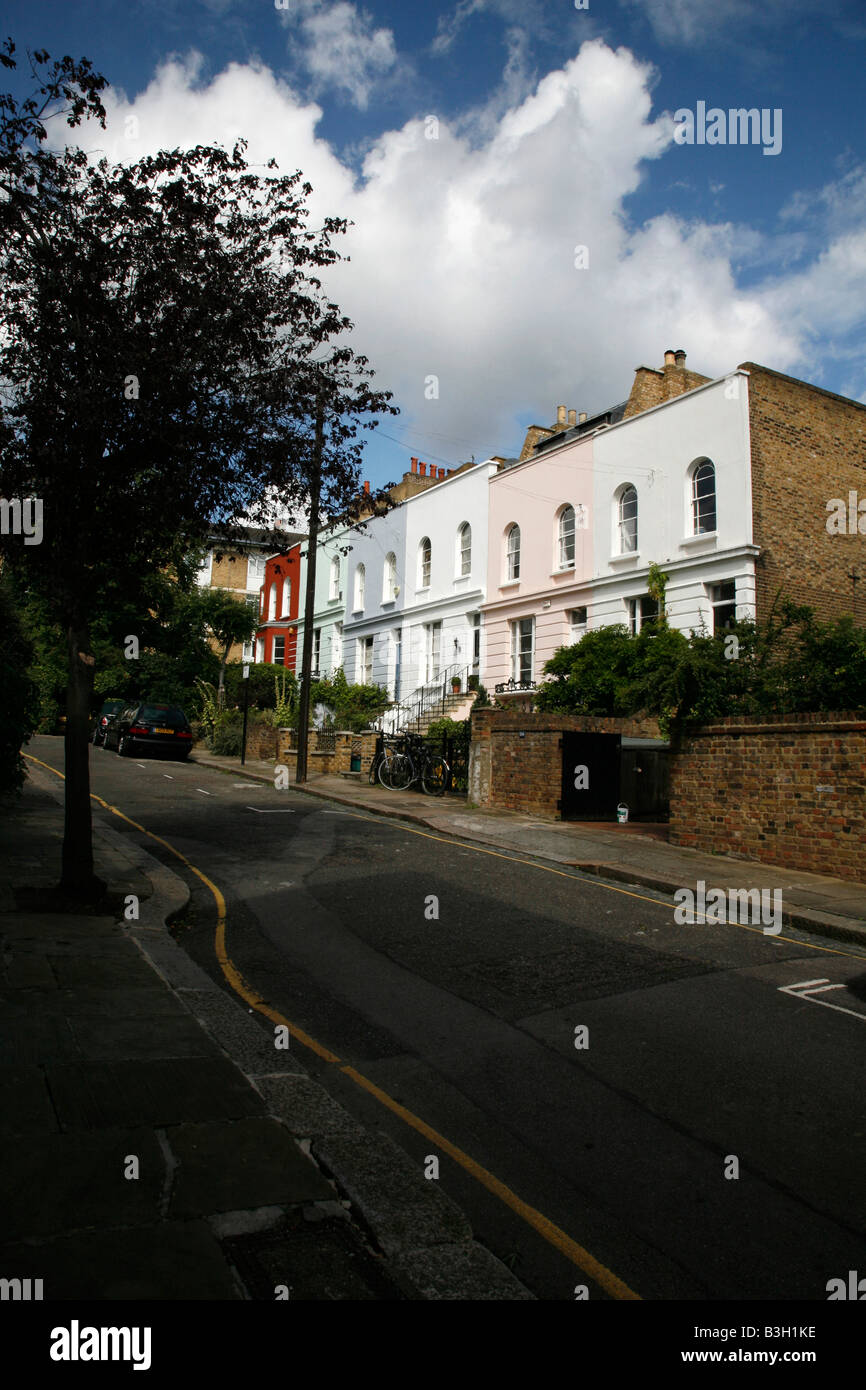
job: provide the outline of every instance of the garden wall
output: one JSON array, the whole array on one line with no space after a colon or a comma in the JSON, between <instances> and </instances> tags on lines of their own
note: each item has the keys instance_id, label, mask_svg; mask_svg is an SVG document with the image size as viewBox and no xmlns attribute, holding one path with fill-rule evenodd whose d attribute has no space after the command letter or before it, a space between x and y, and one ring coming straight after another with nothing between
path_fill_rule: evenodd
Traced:
<instances>
[{"instance_id":1,"label":"garden wall","mask_svg":"<svg viewBox=\"0 0 866 1390\"><path fill-rule=\"evenodd\" d=\"M562 794L562 756L561 740L563 732L610 733L633 737L656 738L661 737L657 721L651 718L613 718L512 712L493 709L475 709L472 714L468 801L478 806L518 811L542 817L561 818L557 806Z\"/></svg>"},{"instance_id":2,"label":"garden wall","mask_svg":"<svg viewBox=\"0 0 866 1390\"><path fill-rule=\"evenodd\" d=\"M671 763L670 843L866 882L866 713L841 713L729 718L707 726L685 739Z\"/></svg>"}]
</instances>

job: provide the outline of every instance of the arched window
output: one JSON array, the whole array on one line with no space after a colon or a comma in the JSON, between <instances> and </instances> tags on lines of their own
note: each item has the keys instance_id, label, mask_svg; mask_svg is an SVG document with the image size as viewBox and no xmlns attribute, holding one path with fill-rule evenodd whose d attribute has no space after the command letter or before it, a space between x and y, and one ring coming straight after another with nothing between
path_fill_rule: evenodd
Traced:
<instances>
[{"instance_id":1,"label":"arched window","mask_svg":"<svg viewBox=\"0 0 866 1390\"><path fill-rule=\"evenodd\" d=\"M628 484L621 490L618 499L617 510L618 548L620 555L637 551L638 547L638 499L636 490L633 485Z\"/></svg>"},{"instance_id":2,"label":"arched window","mask_svg":"<svg viewBox=\"0 0 866 1390\"><path fill-rule=\"evenodd\" d=\"M291 577L286 577L283 582L282 603L281 615L288 615L290 611L291 599Z\"/></svg>"},{"instance_id":3,"label":"arched window","mask_svg":"<svg viewBox=\"0 0 866 1390\"><path fill-rule=\"evenodd\" d=\"M333 557L331 561L330 570L330 577L329 600L332 601L338 600L340 596L340 561L339 557Z\"/></svg>"},{"instance_id":4,"label":"arched window","mask_svg":"<svg viewBox=\"0 0 866 1390\"><path fill-rule=\"evenodd\" d=\"M709 460L703 460L693 468L691 484L691 502L692 534L697 535L715 532L717 528L715 471L714 466Z\"/></svg>"},{"instance_id":5,"label":"arched window","mask_svg":"<svg viewBox=\"0 0 866 1390\"><path fill-rule=\"evenodd\" d=\"M575 512L573 507L567 505L562 510L559 517L558 530L558 565L560 569L566 569L573 568L575 564Z\"/></svg>"},{"instance_id":6,"label":"arched window","mask_svg":"<svg viewBox=\"0 0 866 1390\"><path fill-rule=\"evenodd\" d=\"M457 577L463 577L471 575L471 526L465 522L458 528L457 537L456 571Z\"/></svg>"},{"instance_id":7,"label":"arched window","mask_svg":"<svg viewBox=\"0 0 866 1390\"><path fill-rule=\"evenodd\" d=\"M274 581L270 587L269 610L268 616L270 621L276 619L277 615L277 585Z\"/></svg>"},{"instance_id":8,"label":"arched window","mask_svg":"<svg viewBox=\"0 0 866 1390\"><path fill-rule=\"evenodd\" d=\"M431 571L432 549L430 539L426 537L420 541L418 553L418 588L428 588L431 580Z\"/></svg>"},{"instance_id":9,"label":"arched window","mask_svg":"<svg viewBox=\"0 0 866 1390\"><path fill-rule=\"evenodd\" d=\"M357 565L355 572L354 593L354 610L357 611L363 610L365 603L365 567L363 563Z\"/></svg>"},{"instance_id":10,"label":"arched window","mask_svg":"<svg viewBox=\"0 0 866 1390\"><path fill-rule=\"evenodd\" d=\"M520 527L514 523L507 532L506 547L506 568L507 580L511 581L520 578Z\"/></svg>"},{"instance_id":11,"label":"arched window","mask_svg":"<svg viewBox=\"0 0 866 1390\"><path fill-rule=\"evenodd\" d=\"M389 552L385 558L383 574L383 584L382 603L393 602L396 596L396 579L397 567L396 556L394 552Z\"/></svg>"}]
</instances>

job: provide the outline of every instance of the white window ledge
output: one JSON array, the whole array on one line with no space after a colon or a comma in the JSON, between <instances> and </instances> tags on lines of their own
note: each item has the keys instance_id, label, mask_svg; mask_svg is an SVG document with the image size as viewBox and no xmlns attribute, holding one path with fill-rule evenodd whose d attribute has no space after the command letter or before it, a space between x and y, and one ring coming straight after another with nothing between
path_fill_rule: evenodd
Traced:
<instances>
[{"instance_id":1,"label":"white window ledge","mask_svg":"<svg viewBox=\"0 0 866 1390\"><path fill-rule=\"evenodd\" d=\"M499 585L500 590L502 589L519 587L521 581L519 578L514 580L504 581Z\"/></svg>"},{"instance_id":2,"label":"white window ledge","mask_svg":"<svg viewBox=\"0 0 866 1390\"><path fill-rule=\"evenodd\" d=\"M612 565L624 565L635 563L640 559L640 550L618 553L610 556L608 563Z\"/></svg>"},{"instance_id":3,"label":"white window ledge","mask_svg":"<svg viewBox=\"0 0 866 1390\"><path fill-rule=\"evenodd\" d=\"M681 540L679 544L684 547L699 547L705 544L708 548L715 547L718 539L718 532L714 531L686 537Z\"/></svg>"}]
</instances>

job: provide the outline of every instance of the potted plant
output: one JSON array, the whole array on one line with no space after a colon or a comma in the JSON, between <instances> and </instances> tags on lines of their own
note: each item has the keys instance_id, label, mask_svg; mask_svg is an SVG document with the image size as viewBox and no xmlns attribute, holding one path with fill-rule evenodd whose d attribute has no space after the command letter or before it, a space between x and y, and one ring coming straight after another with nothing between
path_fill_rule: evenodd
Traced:
<instances>
[{"instance_id":1,"label":"potted plant","mask_svg":"<svg viewBox=\"0 0 866 1390\"><path fill-rule=\"evenodd\" d=\"M478 691L479 687L479 678L478 674L470 674L468 678L467 685L468 691L472 692L474 691Z\"/></svg>"},{"instance_id":2,"label":"potted plant","mask_svg":"<svg viewBox=\"0 0 866 1390\"><path fill-rule=\"evenodd\" d=\"M461 678L456 675L451 677L451 686L453 694L459 693L461 689Z\"/></svg>"}]
</instances>

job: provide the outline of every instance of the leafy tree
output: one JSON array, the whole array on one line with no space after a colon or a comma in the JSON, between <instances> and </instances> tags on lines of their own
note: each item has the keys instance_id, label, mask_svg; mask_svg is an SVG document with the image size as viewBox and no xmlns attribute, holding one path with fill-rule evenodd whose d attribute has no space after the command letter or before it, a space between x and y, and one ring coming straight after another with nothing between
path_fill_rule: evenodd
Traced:
<instances>
[{"instance_id":1,"label":"leafy tree","mask_svg":"<svg viewBox=\"0 0 866 1390\"><path fill-rule=\"evenodd\" d=\"M635 663L635 642L625 625L611 625L590 630L577 644L560 648L545 665L544 672L553 679L543 684L536 697L536 706L542 710L608 716L632 713L633 698L631 692Z\"/></svg>"},{"instance_id":2,"label":"leafy tree","mask_svg":"<svg viewBox=\"0 0 866 1390\"><path fill-rule=\"evenodd\" d=\"M334 343L352 324L322 294L317 272L340 258L331 241L347 224L331 217L316 232L307 228L307 185L300 174L253 174L245 163L243 141L230 154L219 148L165 151L126 167L89 163L82 150L46 151L38 114L3 97L4 140L0 173L6 197L0 204L0 379L2 383L0 493L39 499L43 510L43 543L24 548L18 536L2 539L9 562L25 575L63 632L68 666L66 745L66 819L62 861L63 888L86 896L102 890L93 873L87 741L96 662L91 620L106 585L122 583L144 626L149 612L140 586L153 571L182 565L184 554L211 534L254 509L275 485L304 493L312 364L328 349L336 365L352 361ZM86 88L77 106L98 115L95 92ZM370 391L363 398L373 411L378 398Z\"/></svg>"},{"instance_id":3,"label":"leafy tree","mask_svg":"<svg viewBox=\"0 0 866 1390\"><path fill-rule=\"evenodd\" d=\"M196 600L208 631L218 644L220 660L218 684L218 699L220 707L225 706L225 673L230 649L236 644L250 640L255 633L259 623L258 611L247 604L238 600L227 590L213 589L200 592Z\"/></svg>"}]
</instances>

